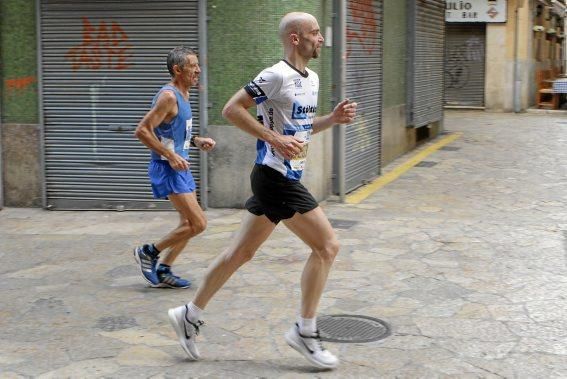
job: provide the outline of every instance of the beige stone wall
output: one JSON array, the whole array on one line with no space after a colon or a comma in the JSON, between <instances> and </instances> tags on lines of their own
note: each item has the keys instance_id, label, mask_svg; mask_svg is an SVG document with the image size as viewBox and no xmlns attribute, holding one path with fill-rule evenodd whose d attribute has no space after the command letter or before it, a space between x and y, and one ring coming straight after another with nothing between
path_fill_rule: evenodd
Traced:
<instances>
[{"instance_id":1,"label":"beige stone wall","mask_svg":"<svg viewBox=\"0 0 567 379\"><path fill-rule=\"evenodd\" d=\"M215 190L209 192L209 206L213 208L226 207L243 208L246 201L252 194L250 187L250 173L256 157L256 139L234 126L230 125L210 125L208 131L210 136L216 140L217 144L215 152L208 155L209 173L209 186ZM302 178L302 182L318 201L325 200L332 191L332 160L328 158L332 156L332 128L314 136L309 146L309 156L304 174Z\"/></svg>"},{"instance_id":2,"label":"beige stone wall","mask_svg":"<svg viewBox=\"0 0 567 379\"><path fill-rule=\"evenodd\" d=\"M406 105L387 107L383 109L382 122L382 168L398 157L409 151L415 147L415 129L406 127Z\"/></svg>"},{"instance_id":3,"label":"beige stone wall","mask_svg":"<svg viewBox=\"0 0 567 379\"><path fill-rule=\"evenodd\" d=\"M41 160L40 143L41 135L40 126L36 124L9 124L3 123L0 130L1 139L4 143L2 150L2 156L4 175L9 179L4 181L4 205L12 207L42 207L42 187Z\"/></svg>"},{"instance_id":4,"label":"beige stone wall","mask_svg":"<svg viewBox=\"0 0 567 379\"><path fill-rule=\"evenodd\" d=\"M534 74L535 62L534 57L533 30L534 20L533 16L535 4L534 0L508 0L508 21L504 24L487 24L487 42L486 90L485 95L486 109L492 111L509 112L514 110L514 92L515 80L514 73L516 58L518 62L520 85L520 104L521 110L527 109L534 103L535 89ZM515 44L517 38L517 52ZM516 22L518 22L518 27L516 30Z\"/></svg>"},{"instance_id":5,"label":"beige stone wall","mask_svg":"<svg viewBox=\"0 0 567 379\"><path fill-rule=\"evenodd\" d=\"M509 32L507 24L488 24L486 30L486 53L487 59L486 63L485 94L485 106L487 110L494 111L510 111L512 107L513 79L513 59L510 58L507 49Z\"/></svg>"}]
</instances>

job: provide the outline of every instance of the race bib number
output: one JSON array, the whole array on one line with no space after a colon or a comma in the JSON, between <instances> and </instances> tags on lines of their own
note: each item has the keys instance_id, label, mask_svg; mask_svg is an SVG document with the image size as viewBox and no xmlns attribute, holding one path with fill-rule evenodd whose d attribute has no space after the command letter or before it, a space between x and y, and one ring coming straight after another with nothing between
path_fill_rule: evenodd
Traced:
<instances>
[{"instance_id":1,"label":"race bib number","mask_svg":"<svg viewBox=\"0 0 567 379\"><path fill-rule=\"evenodd\" d=\"M175 140L163 137L161 138L161 142L166 149L171 151L175 152L175 148L174 141ZM161 158L163 160L167 160L167 158L166 157L162 155Z\"/></svg>"},{"instance_id":2,"label":"race bib number","mask_svg":"<svg viewBox=\"0 0 567 379\"><path fill-rule=\"evenodd\" d=\"M188 119L190 120L186 120L186 128L185 139L183 147L183 150L189 150L190 146L190 141L192 133L192 119Z\"/></svg>"}]
</instances>

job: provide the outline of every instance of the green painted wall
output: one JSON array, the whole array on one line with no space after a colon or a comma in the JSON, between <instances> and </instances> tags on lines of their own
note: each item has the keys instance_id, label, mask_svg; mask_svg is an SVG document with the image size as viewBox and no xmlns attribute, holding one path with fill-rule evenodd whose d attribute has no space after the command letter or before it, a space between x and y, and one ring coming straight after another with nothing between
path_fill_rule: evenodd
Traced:
<instances>
[{"instance_id":1,"label":"green painted wall","mask_svg":"<svg viewBox=\"0 0 567 379\"><path fill-rule=\"evenodd\" d=\"M209 59L208 64L209 100L213 107L209 110L209 124L214 125L227 124L221 114L222 108L230 97L263 69L276 63L283 57L283 50L277 34L279 22L283 15L292 11L303 11L313 14L318 20L324 36L325 25L330 25L330 0L249 0L245 1L223 0L208 0L208 37ZM321 84L320 90L318 115L321 115L329 110L331 67L331 48L323 48L321 58L311 61L309 67L319 74Z\"/></svg>"},{"instance_id":2,"label":"green painted wall","mask_svg":"<svg viewBox=\"0 0 567 379\"><path fill-rule=\"evenodd\" d=\"M407 40L406 1L398 0L384 0L384 73L383 78L384 102L383 107L387 108L392 106L401 105L406 103L406 72Z\"/></svg>"},{"instance_id":3,"label":"green painted wall","mask_svg":"<svg viewBox=\"0 0 567 379\"><path fill-rule=\"evenodd\" d=\"M35 1L28 0L24 1L18 0L0 0L0 66L2 70L0 76L2 80L1 104L2 114L2 123L23 123L34 124L38 123L38 94L36 31Z\"/></svg>"}]
</instances>

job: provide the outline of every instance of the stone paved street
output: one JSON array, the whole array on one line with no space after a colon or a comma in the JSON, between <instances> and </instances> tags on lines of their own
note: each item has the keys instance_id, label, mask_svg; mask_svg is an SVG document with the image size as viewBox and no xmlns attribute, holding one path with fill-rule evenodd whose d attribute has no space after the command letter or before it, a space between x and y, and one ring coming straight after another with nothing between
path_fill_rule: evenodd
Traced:
<instances>
[{"instance_id":1,"label":"stone paved street","mask_svg":"<svg viewBox=\"0 0 567 379\"><path fill-rule=\"evenodd\" d=\"M448 132L462 132L462 137L426 158L432 167L415 167L356 206L328 201L323 207L331 219L357 221L350 229L337 229L342 248L330 277L321 307L321 314L355 314L380 318L392 326L392 335L381 341L364 344L327 344L329 349L340 354L343 363L336 371L317 371L284 343L283 335L296 316L299 300L299 277L309 250L282 225L259 251L255 259L235 275L204 312L206 324L199 340L203 360L196 362L187 361L167 320L167 309L190 301L196 289L170 290L148 288L139 275L130 251L136 244L157 239L178 222L173 212L62 212L10 208L0 211L0 341L0 377L80 378L91 377L127 378L216 377L260 377L503 378L567 378L567 116L548 114L497 114L451 111L446 114L445 126ZM175 271L192 279L197 287L210 261L222 250L239 224L242 210L210 209L208 229L185 249ZM408 159L418 149L385 168L384 173Z\"/></svg>"}]
</instances>

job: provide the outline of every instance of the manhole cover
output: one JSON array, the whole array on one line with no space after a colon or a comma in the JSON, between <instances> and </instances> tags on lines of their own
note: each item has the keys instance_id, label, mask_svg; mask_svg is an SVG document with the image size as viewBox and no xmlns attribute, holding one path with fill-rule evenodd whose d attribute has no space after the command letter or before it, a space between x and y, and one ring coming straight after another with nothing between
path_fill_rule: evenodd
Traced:
<instances>
[{"instance_id":1,"label":"manhole cover","mask_svg":"<svg viewBox=\"0 0 567 379\"><path fill-rule=\"evenodd\" d=\"M358 315L332 315L328 316L322 316L318 318L317 323L320 333L321 339L328 342L349 343L356 343L373 342L385 338L390 335L390 328L387 323L379 319Z\"/></svg>"},{"instance_id":2,"label":"manhole cover","mask_svg":"<svg viewBox=\"0 0 567 379\"><path fill-rule=\"evenodd\" d=\"M358 223L358 221L347 220L341 219L328 219L331 224L333 228L340 229L350 229L350 228Z\"/></svg>"},{"instance_id":3,"label":"manhole cover","mask_svg":"<svg viewBox=\"0 0 567 379\"><path fill-rule=\"evenodd\" d=\"M443 146L445 147L441 147L440 150L449 151L457 151L461 149L460 147L450 146Z\"/></svg>"},{"instance_id":4,"label":"manhole cover","mask_svg":"<svg viewBox=\"0 0 567 379\"><path fill-rule=\"evenodd\" d=\"M436 165L437 165L438 162L428 161L423 161L415 165L415 167L432 167Z\"/></svg>"}]
</instances>

